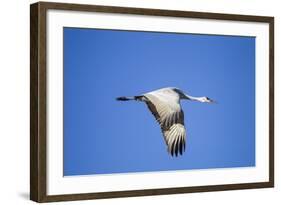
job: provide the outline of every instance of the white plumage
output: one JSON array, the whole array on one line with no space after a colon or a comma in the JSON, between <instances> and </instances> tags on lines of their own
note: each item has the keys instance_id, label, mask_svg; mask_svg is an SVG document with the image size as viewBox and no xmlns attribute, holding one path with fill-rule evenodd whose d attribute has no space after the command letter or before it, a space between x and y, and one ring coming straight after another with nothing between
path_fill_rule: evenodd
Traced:
<instances>
[{"instance_id":1,"label":"white plumage","mask_svg":"<svg viewBox=\"0 0 281 205\"><path fill-rule=\"evenodd\" d=\"M141 101L146 103L149 109L156 119L160 126L164 137L164 139L167 145L168 151L172 156L178 156L178 153L182 155L185 150L186 140L186 130L184 124L184 112L183 112L180 104L180 100L184 99L189 100L193 100L201 102L206 102L210 103L215 102L207 97L193 97L186 94L178 88L169 87L160 89L137 96L129 97L118 97L117 100L123 101L134 100Z\"/></svg>"}]
</instances>

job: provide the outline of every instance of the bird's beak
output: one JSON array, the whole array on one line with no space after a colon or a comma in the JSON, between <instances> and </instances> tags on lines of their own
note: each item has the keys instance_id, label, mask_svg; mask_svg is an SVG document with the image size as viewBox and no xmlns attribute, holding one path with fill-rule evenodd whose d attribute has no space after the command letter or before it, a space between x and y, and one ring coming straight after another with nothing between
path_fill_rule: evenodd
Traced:
<instances>
[{"instance_id":1,"label":"bird's beak","mask_svg":"<svg viewBox=\"0 0 281 205\"><path fill-rule=\"evenodd\" d=\"M218 102L214 100L210 99L209 102L210 103L218 104Z\"/></svg>"}]
</instances>

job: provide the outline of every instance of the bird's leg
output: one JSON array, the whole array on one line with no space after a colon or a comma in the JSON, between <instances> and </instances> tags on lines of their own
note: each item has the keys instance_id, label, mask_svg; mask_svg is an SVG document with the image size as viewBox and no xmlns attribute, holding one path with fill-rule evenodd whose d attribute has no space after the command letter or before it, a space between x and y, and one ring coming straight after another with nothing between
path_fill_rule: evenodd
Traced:
<instances>
[{"instance_id":1,"label":"bird's leg","mask_svg":"<svg viewBox=\"0 0 281 205\"><path fill-rule=\"evenodd\" d=\"M124 96L120 97L117 97L116 100L121 101L129 101L130 100L143 101L144 96L131 96L129 97Z\"/></svg>"}]
</instances>

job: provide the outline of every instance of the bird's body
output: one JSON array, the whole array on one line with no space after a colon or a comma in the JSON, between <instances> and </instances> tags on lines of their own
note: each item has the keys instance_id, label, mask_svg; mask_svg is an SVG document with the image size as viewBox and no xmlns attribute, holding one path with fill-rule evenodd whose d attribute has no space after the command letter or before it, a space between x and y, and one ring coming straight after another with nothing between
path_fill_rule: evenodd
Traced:
<instances>
[{"instance_id":1,"label":"bird's body","mask_svg":"<svg viewBox=\"0 0 281 205\"><path fill-rule=\"evenodd\" d=\"M138 96L128 97L120 97L116 100L125 101L130 100L134 100L141 101L146 103L149 109L156 119L160 126L166 143L168 148L168 152L173 156L178 156L178 153L182 155L185 149L186 139L186 130L184 124L184 112L183 112L180 104L180 100L185 99L190 100L194 100L202 102L211 102L213 101L206 97L193 97L186 94L178 88L170 87L152 91Z\"/></svg>"}]
</instances>

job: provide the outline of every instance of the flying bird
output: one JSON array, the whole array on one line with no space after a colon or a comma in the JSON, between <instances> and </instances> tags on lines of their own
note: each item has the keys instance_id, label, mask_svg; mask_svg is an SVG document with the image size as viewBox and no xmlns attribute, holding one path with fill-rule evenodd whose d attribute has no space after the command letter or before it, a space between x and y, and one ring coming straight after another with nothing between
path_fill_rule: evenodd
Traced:
<instances>
[{"instance_id":1,"label":"flying bird","mask_svg":"<svg viewBox=\"0 0 281 205\"><path fill-rule=\"evenodd\" d=\"M178 156L178 154L182 155L185 150L186 138L186 130L184 124L184 113L182 109L180 104L180 100L185 100L198 101L204 103L213 103L214 101L207 97L194 97L186 94L181 90L177 88L172 87L168 87L149 92L141 95L128 97L119 97L115 100L122 101L127 101L131 100L140 101L146 103L149 109L156 119L160 126L167 146L168 152L173 156Z\"/></svg>"}]
</instances>

